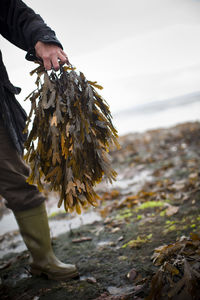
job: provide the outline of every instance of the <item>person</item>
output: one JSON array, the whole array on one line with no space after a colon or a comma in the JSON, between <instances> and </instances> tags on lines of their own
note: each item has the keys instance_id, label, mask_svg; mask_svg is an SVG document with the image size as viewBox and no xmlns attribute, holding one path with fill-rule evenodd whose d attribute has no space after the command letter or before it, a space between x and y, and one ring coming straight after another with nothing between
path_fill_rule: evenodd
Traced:
<instances>
[{"instance_id":1,"label":"person","mask_svg":"<svg viewBox=\"0 0 200 300\"><path fill-rule=\"evenodd\" d=\"M23 144L26 138L23 132L27 115L14 96L19 93L20 89L12 85L10 81L0 51L0 194L6 201L6 206L12 210L18 223L21 234L26 245L31 255L31 272L38 275L45 274L48 278L56 280L68 280L78 276L78 272L76 266L71 264L65 264L59 261L52 250L48 221L45 205L45 197L40 193L35 185L31 185L26 182L29 173L29 169L22 159L23 153ZM21 0L0 0L0 34L14 45L26 51L26 59L33 61L38 60L42 61L46 70L54 69L58 71L60 64L69 63L68 59L61 44L58 40L53 30L45 24L44 20Z\"/></svg>"}]
</instances>

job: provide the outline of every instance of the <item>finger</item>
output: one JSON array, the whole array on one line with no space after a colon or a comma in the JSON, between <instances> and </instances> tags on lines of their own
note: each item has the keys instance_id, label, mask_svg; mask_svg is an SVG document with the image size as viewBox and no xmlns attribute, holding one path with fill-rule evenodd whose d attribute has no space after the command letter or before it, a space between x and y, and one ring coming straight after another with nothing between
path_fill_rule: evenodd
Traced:
<instances>
[{"instance_id":1,"label":"finger","mask_svg":"<svg viewBox=\"0 0 200 300\"><path fill-rule=\"evenodd\" d=\"M45 68L47 70L51 70L52 67L51 62L49 58L43 58L44 69Z\"/></svg>"},{"instance_id":2,"label":"finger","mask_svg":"<svg viewBox=\"0 0 200 300\"><path fill-rule=\"evenodd\" d=\"M60 64L62 64L62 65L66 63L67 63L68 59L66 56L60 53L58 56L59 60L60 60Z\"/></svg>"},{"instance_id":3,"label":"finger","mask_svg":"<svg viewBox=\"0 0 200 300\"><path fill-rule=\"evenodd\" d=\"M62 54L63 55L67 57L67 55L61 48L60 51Z\"/></svg>"},{"instance_id":4,"label":"finger","mask_svg":"<svg viewBox=\"0 0 200 300\"><path fill-rule=\"evenodd\" d=\"M52 62L52 66L54 69L54 70L58 71L60 68L59 62L57 56L58 55L54 56L53 55L51 62Z\"/></svg>"},{"instance_id":5,"label":"finger","mask_svg":"<svg viewBox=\"0 0 200 300\"><path fill-rule=\"evenodd\" d=\"M69 61L67 54L61 49L60 51L62 55L66 57L66 62L64 63L70 64Z\"/></svg>"}]
</instances>

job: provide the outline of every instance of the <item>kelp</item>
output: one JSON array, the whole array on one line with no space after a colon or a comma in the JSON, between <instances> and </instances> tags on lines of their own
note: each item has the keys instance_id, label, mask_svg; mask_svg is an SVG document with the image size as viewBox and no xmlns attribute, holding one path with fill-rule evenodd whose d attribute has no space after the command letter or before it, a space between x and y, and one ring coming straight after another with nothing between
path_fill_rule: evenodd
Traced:
<instances>
[{"instance_id":1,"label":"kelp","mask_svg":"<svg viewBox=\"0 0 200 300\"><path fill-rule=\"evenodd\" d=\"M175 243L167 245L164 245L158 248L156 248L152 257L153 261L156 266L160 266L159 270L156 273L153 277L151 281L151 288L148 297L144 300L163 300L167 299L176 300L178 299L183 300L199 300L200 282L200 236L195 233L191 233L190 238L183 237Z\"/></svg>"},{"instance_id":2,"label":"kelp","mask_svg":"<svg viewBox=\"0 0 200 300\"><path fill-rule=\"evenodd\" d=\"M40 191L44 188L44 184L48 183L49 189L58 192L60 197L58 204L59 208L64 202L64 207L67 212L72 212L75 208L77 213L81 213L81 207L85 207L89 204L95 206L98 196L94 190L94 186L101 181L104 176L110 182L115 180L117 173L111 168L110 158L108 153L113 145L119 147L117 139L117 132L112 123L112 117L107 103L98 93L96 89L103 89L96 82L88 81L82 72L76 72L72 66L62 66L59 72L52 71L48 74L41 65L32 71L30 75L37 74L36 83L37 87L25 100L30 98L31 104L31 109L27 121L25 132L27 132L33 116L32 126L25 144L26 153L24 158L31 168L31 172L27 181L31 184L37 184Z\"/></svg>"}]
</instances>

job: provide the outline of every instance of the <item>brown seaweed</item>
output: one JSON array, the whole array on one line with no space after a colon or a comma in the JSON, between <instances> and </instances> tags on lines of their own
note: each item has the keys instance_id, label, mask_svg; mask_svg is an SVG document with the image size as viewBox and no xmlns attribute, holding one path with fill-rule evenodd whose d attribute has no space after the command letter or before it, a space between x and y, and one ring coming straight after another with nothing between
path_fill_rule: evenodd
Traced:
<instances>
[{"instance_id":1,"label":"brown seaweed","mask_svg":"<svg viewBox=\"0 0 200 300\"><path fill-rule=\"evenodd\" d=\"M85 207L89 204L96 205L96 200L98 197L94 190L94 186L104 177L111 182L116 179L116 172L112 169L108 153L112 145L119 147L117 140L117 132L112 123L112 117L108 105L104 99L97 93L96 88L103 89L96 82L88 81L82 73L75 72L75 68L66 66L60 68L59 73L54 71L48 74L41 65L30 73L31 75L37 73L37 78L36 82L37 88L25 99L30 99L31 103L31 109L27 121L25 132L28 132L28 128L33 116L32 127L28 134L28 136L25 146L26 150L25 159L31 168L31 173L27 181L31 184L37 184L39 190L43 190L45 183L49 183L50 190L56 191L60 194L59 207L64 203L65 210L71 213L75 208L77 213L81 213L81 207Z\"/></svg>"}]
</instances>

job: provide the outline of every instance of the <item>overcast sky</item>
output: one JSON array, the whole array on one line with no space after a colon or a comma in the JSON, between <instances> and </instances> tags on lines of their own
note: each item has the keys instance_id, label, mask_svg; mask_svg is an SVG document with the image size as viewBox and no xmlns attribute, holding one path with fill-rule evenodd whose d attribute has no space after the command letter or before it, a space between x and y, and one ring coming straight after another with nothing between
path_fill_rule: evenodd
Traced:
<instances>
[{"instance_id":1,"label":"overcast sky","mask_svg":"<svg viewBox=\"0 0 200 300\"><path fill-rule=\"evenodd\" d=\"M69 57L70 62L76 66L78 70L83 71L89 80L96 80L104 86L103 95L111 106L113 113L143 103L160 100L200 90L200 1L196 0L88 0L59 0L55 1L27 0L23 1L41 15L49 26L54 29L65 50ZM13 84L23 87L23 91L18 98L24 107L23 99L34 87L34 79L27 74L36 66L24 59L25 53L1 38L0 42L3 55Z\"/></svg>"}]
</instances>

